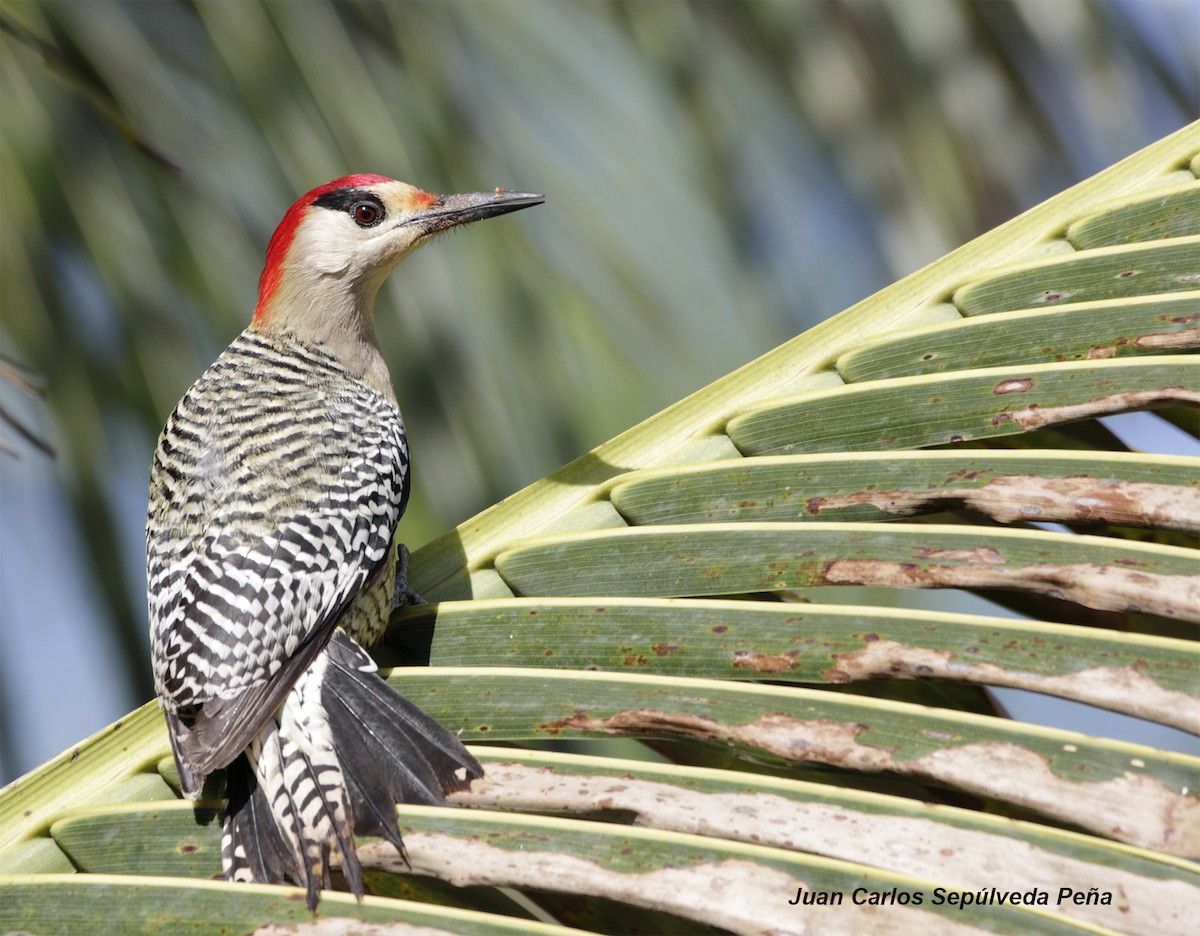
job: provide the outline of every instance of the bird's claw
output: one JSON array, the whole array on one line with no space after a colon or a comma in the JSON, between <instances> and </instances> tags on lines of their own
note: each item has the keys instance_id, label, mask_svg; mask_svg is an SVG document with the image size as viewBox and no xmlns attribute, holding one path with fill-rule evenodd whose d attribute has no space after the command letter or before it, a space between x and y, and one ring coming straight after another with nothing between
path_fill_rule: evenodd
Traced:
<instances>
[{"instance_id":1,"label":"bird's claw","mask_svg":"<svg viewBox=\"0 0 1200 936\"><path fill-rule=\"evenodd\" d=\"M392 607L392 611L411 605L419 605L428 603L423 598L410 588L408 584L408 576L410 553L407 547L403 544L399 544L397 548L397 567Z\"/></svg>"}]
</instances>

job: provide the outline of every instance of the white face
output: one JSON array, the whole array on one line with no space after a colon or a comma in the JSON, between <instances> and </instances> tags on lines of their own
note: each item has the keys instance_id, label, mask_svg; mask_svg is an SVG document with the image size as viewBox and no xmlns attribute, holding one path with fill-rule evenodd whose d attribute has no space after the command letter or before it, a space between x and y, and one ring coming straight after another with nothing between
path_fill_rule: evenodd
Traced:
<instances>
[{"instance_id":1,"label":"white face","mask_svg":"<svg viewBox=\"0 0 1200 936\"><path fill-rule=\"evenodd\" d=\"M392 268L412 251L446 229L541 203L543 196L495 189L491 192L437 196L398 181L360 176L319 188L295 204L282 221L269 246L254 321L257 328L284 327L309 336L333 334L339 328L351 332L370 316L376 292Z\"/></svg>"},{"instance_id":2,"label":"white face","mask_svg":"<svg viewBox=\"0 0 1200 936\"><path fill-rule=\"evenodd\" d=\"M421 223L440 199L403 182L388 182L361 188L342 189L320 197L307 211L288 252L290 265L299 262L312 272L345 280L347 287L359 279L384 275L427 237L427 225Z\"/></svg>"}]
</instances>

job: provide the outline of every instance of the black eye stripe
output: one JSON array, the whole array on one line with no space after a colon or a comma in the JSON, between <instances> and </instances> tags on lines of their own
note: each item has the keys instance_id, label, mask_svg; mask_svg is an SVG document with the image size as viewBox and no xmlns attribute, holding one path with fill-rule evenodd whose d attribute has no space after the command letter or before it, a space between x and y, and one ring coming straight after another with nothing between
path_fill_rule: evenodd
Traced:
<instances>
[{"instance_id":1,"label":"black eye stripe","mask_svg":"<svg viewBox=\"0 0 1200 936\"><path fill-rule=\"evenodd\" d=\"M363 203L373 204L377 210L380 219L385 215L384 207L381 199L374 194L357 188L347 187L326 193L315 200L312 204L316 207L326 208L331 210L352 213L354 206Z\"/></svg>"}]
</instances>

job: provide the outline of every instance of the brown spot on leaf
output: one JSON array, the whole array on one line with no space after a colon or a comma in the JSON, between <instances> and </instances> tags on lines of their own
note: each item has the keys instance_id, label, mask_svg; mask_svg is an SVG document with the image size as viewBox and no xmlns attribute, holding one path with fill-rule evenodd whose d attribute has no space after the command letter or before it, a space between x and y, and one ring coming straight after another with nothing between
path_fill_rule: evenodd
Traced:
<instances>
[{"instance_id":1,"label":"brown spot on leaf","mask_svg":"<svg viewBox=\"0 0 1200 936\"><path fill-rule=\"evenodd\" d=\"M798 651L788 651L782 654L768 654L745 651L735 651L733 655L732 664L734 668L751 670L755 672L769 674L795 668Z\"/></svg>"},{"instance_id":2,"label":"brown spot on leaf","mask_svg":"<svg viewBox=\"0 0 1200 936\"><path fill-rule=\"evenodd\" d=\"M1105 480L1083 475L1061 478L1032 475L1001 475L977 487L955 484L956 479L966 483L980 479L982 472L956 472L949 476L945 485L917 491L905 489L854 492L819 498L823 509L829 511L867 505L896 517L955 507L968 509L1007 523L1035 517L1047 521L1076 522L1105 522L1200 532L1200 488L1140 482Z\"/></svg>"},{"instance_id":3,"label":"brown spot on leaf","mask_svg":"<svg viewBox=\"0 0 1200 936\"><path fill-rule=\"evenodd\" d=\"M1177 619L1200 622L1200 575L1168 575L1136 571L1094 563L1033 563L1022 566L992 562L987 560L950 565L930 564L921 568L914 564L874 559L845 559L826 562L821 570L826 584L911 588L996 588L1043 593L1098 610L1127 611L1136 609Z\"/></svg>"},{"instance_id":4,"label":"brown spot on leaf","mask_svg":"<svg viewBox=\"0 0 1200 936\"><path fill-rule=\"evenodd\" d=\"M1154 333L1142 335L1133 339L1131 343L1136 347L1146 349L1184 349L1200 347L1200 329L1193 328L1169 333Z\"/></svg>"},{"instance_id":5,"label":"brown spot on leaf","mask_svg":"<svg viewBox=\"0 0 1200 936\"><path fill-rule=\"evenodd\" d=\"M1023 431L1029 431L1047 426L1160 405L1179 404L1200 404L1200 390L1181 387L1160 388L1126 392L1098 398L1079 403L1042 407L1032 405L1026 408L994 417L993 423L1012 421L1018 423Z\"/></svg>"},{"instance_id":6,"label":"brown spot on leaf","mask_svg":"<svg viewBox=\"0 0 1200 936\"><path fill-rule=\"evenodd\" d=\"M1200 838L1200 798L1178 793L1160 780L1129 772L1106 781L1083 781L1064 778L1046 756L1011 743L981 742L938 749L903 765L905 773L922 775L990 796L1000 791L1007 800L1072 821L1089 830L1127 843L1180 856L1194 854L1195 844Z\"/></svg>"},{"instance_id":7,"label":"brown spot on leaf","mask_svg":"<svg viewBox=\"0 0 1200 936\"><path fill-rule=\"evenodd\" d=\"M619 712L605 718L596 718L580 713L559 722L562 726L579 730L618 734L667 731L710 742L743 745L764 750L790 761L813 761L855 769L882 770L890 759L890 749L860 743L857 738L869 726L819 719L803 720L781 712L766 713L754 721L740 725L727 725L709 717L687 712L671 712L649 709L634 709Z\"/></svg>"}]
</instances>

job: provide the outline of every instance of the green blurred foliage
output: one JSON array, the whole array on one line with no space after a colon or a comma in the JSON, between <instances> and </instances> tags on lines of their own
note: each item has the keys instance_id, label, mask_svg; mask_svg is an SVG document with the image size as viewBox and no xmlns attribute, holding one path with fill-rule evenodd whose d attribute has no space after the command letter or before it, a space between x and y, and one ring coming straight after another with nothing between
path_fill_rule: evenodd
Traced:
<instances>
[{"instance_id":1,"label":"green blurred foliage","mask_svg":"<svg viewBox=\"0 0 1200 936\"><path fill-rule=\"evenodd\" d=\"M378 328L413 442L416 487L400 535L415 547L644 417L966 240L1188 121L1199 111L1195 7L1185 2L855 2L657 3L101 2L0 2L0 352L47 382L45 406L30 405L10 382L3 385L5 447L38 465L45 458L12 427L21 425L54 444L57 477L90 569L71 570L72 556L45 557L45 580L23 583L32 594L72 575L99 584L77 627L112 629L125 661L93 664L129 688L121 711L82 714L89 731L149 695L140 533L149 455L158 429L181 393L249 319L265 242L297 194L346 172L381 172L441 193L506 187L546 193L546 206L470 229L417 255L392 276L377 305ZM5 761L15 758L12 688L0 716Z\"/></svg>"}]
</instances>

